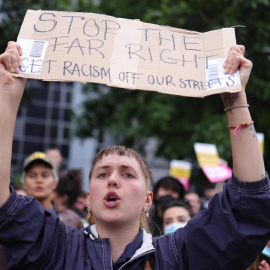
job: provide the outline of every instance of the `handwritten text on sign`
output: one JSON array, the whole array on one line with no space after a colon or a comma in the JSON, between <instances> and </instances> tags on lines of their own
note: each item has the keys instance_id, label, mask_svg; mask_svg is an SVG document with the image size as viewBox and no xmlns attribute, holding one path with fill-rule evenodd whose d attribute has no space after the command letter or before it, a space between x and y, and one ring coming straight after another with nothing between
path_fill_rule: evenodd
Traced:
<instances>
[{"instance_id":1,"label":"handwritten text on sign","mask_svg":"<svg viewBox=\"0 0 270 270\"><path fill-rule=\"evenodd\" d=\"M235 92L240 90L239 74L225 76L222 67L224 60L231 46L235 44L235 34L233 28L226 28L205 33L201 33L145 23L135 20L122 19L104 15L89 13L61 12L53 11L38 11L28 10L18 37L18 41L21 45L23 50L23 65L20 76L45 80L73 81L102 83L107 85L125 88L147 90L179 95L199 97L227 91Z\"/></svg>"}]
</instances>

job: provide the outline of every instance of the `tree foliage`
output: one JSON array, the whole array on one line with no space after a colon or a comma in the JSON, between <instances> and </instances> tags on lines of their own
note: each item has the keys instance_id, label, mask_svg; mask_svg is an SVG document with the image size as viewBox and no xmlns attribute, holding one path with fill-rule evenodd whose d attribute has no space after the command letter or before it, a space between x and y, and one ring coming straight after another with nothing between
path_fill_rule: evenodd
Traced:
<instances>
[{"instance_id":1,"label":"tree foliage","mask_svg":"<svg viewBox=\"0 0 270 270\"><path fill-rule=\"evenodd\" d=\"M38 9L52 9L102 13L118 17L141 20L147 22L202 32L238 25L246 26L236 28L237 43L246 45L246 56L253 61L254 65L251 78L247 88L248 99L257 131L265 133L265 158L268 171L270 166L270 146L267 139L270 135L269 120L270 83L269 53L270 27L267 10L269 10L270 0L222 0L218 1L188 0L175 1L171 0L124 0L79 0L75 1L67 0L43 1L38 4L30 0L20 0L15 1L5 1L4 10L7 15L7 19L1 22L0 28L2 33L1 50L6 46L4 42L9 39L15 39L20 24L27 8ZM96 131L101 139L105 129L109 131L115 138L117 142L138 147L141 151L145 143L145 138L153 137L158 139L157 155L162 155L169 159L176 158L180 159L194 156L193 143L197 141L217 144L221 157L230 160L230 148L227 124L220 97L216 95L201 99L172 96L152 92L117 89L106 91L102 88L95 87L91 84L87 84L85 90L91 98L85 100L82 114L77 117L77 134L82 137L88 137Z\"/></svg>"},{"instance_id":2,"label":"tree foliage","mask_svg":"<svg viewBox=\"0 0 270 270\"><path fill-rule=\"evenodd\" d=\"M176 158L180 159L194 156L193 143L197 141L217 144L220 156L230 161L231 155L227 122L221 101L219 96L208 97L203 100L194 98L178 97L149 92L114 89L105 93L87 85L87 91L98 93L95 98L87 99L84 104L84 111L78 122L78 135L83 136L89 136L93 130L98 130L102 136L105 127L109 128L110 133L115 136L117 142L129 145L143 146L146 137L155 137L159 139L157 154L164 156L169 159ZM178 1L166 0L156 1L142 0L138 1L130 0L122 1L118 0L112 1L101 0L96 7L96 11L113 16L134 19L140 18L143 22L148 22L202 32L238 25L246 26L236 28L236 35L238 44L244 44L246 48L246 56L253 61L254 66L251 78L247 88L248 99L257 131L264 133L266 138L270 137L268 104L270 98L269 71L269 43L270 27L265 10L269 8L270 0L256 0L250 1L238 0L204 1L200 0ZM269 156L270 147L266 140L265 147L266 166L270 167Z\"/></svg>"}]
</instances>

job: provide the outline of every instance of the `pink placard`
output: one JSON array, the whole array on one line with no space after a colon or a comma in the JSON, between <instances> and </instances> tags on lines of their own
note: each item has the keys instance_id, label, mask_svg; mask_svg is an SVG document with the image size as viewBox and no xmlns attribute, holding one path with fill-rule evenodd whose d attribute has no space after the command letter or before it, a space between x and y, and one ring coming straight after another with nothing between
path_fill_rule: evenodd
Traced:
<instances>
[{"instance_id":1,"label":"pink placard","mask_svg":"<svg viewBox=\"0 0 270 270\"><path fill-rule=\"evenodd\" d=\"M203 166L202 169L204 173L210 182L215 183L213 182L218 182L226 180L232 177L232 169L226 165L220 165L218 166Z\"/></svg>"}]
</instances>

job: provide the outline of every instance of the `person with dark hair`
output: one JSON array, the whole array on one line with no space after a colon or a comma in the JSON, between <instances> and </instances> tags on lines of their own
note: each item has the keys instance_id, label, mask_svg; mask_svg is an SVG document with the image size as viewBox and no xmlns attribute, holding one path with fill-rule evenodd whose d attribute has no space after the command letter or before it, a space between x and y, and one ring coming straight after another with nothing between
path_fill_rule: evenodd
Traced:
<instances>
[{"instance_id":1,"label":"person with dark hair","mask_svg":"<svg viewBox=\"0 0 270 270\"><path fill-rule=\"evenodd\" d=\"M59 204L63 205L67 208L71 209L73 206L82 190L82 173L80 169L71 169L65 172L61 172L59 175L59 181L57 186L54 191L54 196L53 200Z\"/></svg>"},{"instance_id":2,"label":"person with dark hair","mask_svg":"<svg viewBox=\"0 0 270 270\"><path fill-rule=\"evenodd\" d=\"M185 199L189 204L191 208L192 212L194 216L196 215L204 208L202 203L200 197L197 192L188 191L185 195L184 197Z\"/></svg>"},{"instance_id":3,"label":"person with dark hair","mask_svg":"<svg viewBox=\"0 0 270 270\"><path fill-rule=\"evenodd\" d=\"M161 197L166 195L170 195L176 199L180 199L184 198L185 192L184 186L183 185L180 181L175 178L171 176L166 176L162 178L158 180L158 181L154 186L153 190L154 196L154 201L158 201L160 198Z\"/></svg>"},{"instance_id":4,"label":"person with dark hair","mask_svg":"<svg viewBox=\"0 0 270 270\"><path fill-rule=\"evenodd\" d=\"M73 206L75 208L79 210L80 211L84 212L84 211L86 207L86 192L82 190L81 190L80 194L78 196L76 201Z\"/></svg>"},{"instance_id":5,"label":"person with dark hair","mask_svg":"<svg viewBox=\"0 0 270 270\"><path fill-rule=\"evenodd\" d=\"M82 219L84 224L86 224L85 221L89 224L90 221L87 221L87 215L86 198L86 194L82 189L77 199L72 208L81 218Z\"/></svg>"},{"instance_id":6,"label":"person with dark hair","mask_svg":"<svg viewBox=\"0 0 270 270\"><path fill-rule=\"evenodd\" d=\"M85 220L81 213L73 209L74 204L76 201L79 195L82 191L82 174L81 170L77 169L71 169L65 172L61 172L59 175L59 180L58 184L53 193L52 200L53 200L54 208L57 212L61 220L61 217L64 223L68 223L66 222L64 221L64 217L60 214L68 209L74 212L72 218L68 219L70 220L68 224L78 228L82 228L84 224L89 225Z\"/></svg>"},{"instance_id":7,"label":"person with dark hair","mask_svg":"<svg viewBox=\"0 0 270 270\"><path fill-rule=\"evenodd\" d=\"M171 176L166 176L158 180L158 182L154 185L153 190L153 203L152 216L151 231L154 236L160 236L162 233L163 222L162 215L162 207L168 203L169 202L174 200L175 199L183 199L185 194L185 190L183 185L180 181L175 178Z\"/></svg>"},{"instance_id":8,"label":"person with dark hair","mask_svg":"<svg viewBox=\"0 0 270 270\"><path fill-rule=\"evenodd\" d=\"M13 76L11 72L19 73L19 66L22 66L21 49L17 43L10 42L4 54L0 55L0 219L0 242L5 250L7 269L51 269L55 270L86 269L105 269L109 270L120 269L124 270L151 269L159 270L164 269L176 270L183 269L197 270L204 269L232 270L245 269L254 262L270 238L270 219L267 214L270 210L270 197L269 178L265 170L262 153L256 135L247 104L245 89L253 63L244 57L244 47L240 45L234 46L229 51L224 65L225 73L233 76L239 67L242 87L240 92L222 94L229 126L238 132L238 136L230 135L233 159L233 176L224 186L224 190L212 198L207 208L191 219L185 227L158 238L153 237L147 230L149 208L152 204L153 196L151 189L151 171L147 163L141 155L133 149L122 146L111 146L101 149L93 160L89 178L89 189L87 193L87 205L89 214L94 216L95 224L80 230L64 224L53 211L46 210L35 198L28 196L21 196L9 185L12 153L12 141L17 113L25 85L27 80Z\"/></svg>"},{"instance_id":9,"label":"person with dark hair","mask_svg":"<svg viewBox=\"0 0 270 270\"><path fill-rule=\"evenodd\" d=\"M163 228L163 233L166 234L173 232L180 228L183 228L187 223L193 216L193 214L190 207L185 201L181 200L174 200L163 206L162 209Z\"/></svg>"}]
</instances>

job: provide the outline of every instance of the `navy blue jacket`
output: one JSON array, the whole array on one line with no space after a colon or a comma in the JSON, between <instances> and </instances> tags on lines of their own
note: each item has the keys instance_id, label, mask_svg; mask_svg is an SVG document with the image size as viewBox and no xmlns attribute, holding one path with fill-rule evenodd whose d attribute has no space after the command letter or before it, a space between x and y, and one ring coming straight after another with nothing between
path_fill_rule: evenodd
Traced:
<instances>
[{"instance_id":1,"label":"navy blue jacket","mask_svg":"<svg viewBox=\"0 0 270 270\"><path fill-rule=\"evenodd\" d=\"M143 244L134 254L132 258L119 269L135 270L142 269L145 261L150 256L153 260L155 270L172 270L176 269L183 270L204 270L208 269L219 270L244 270L252 263L263 249L270 238L270 199L269 180L268 176L257 182L248 183L239 181L235 176L225 184L223 192L215 195L209 203L209 207L190 220L184 228L178 230L174 233L155 238L144 231L143 236ZM8 269L68 270L79 269L112 270L111 252L109 239L103 239L98 237L95 226L88 227L80 230L64 225L52 210L45 210L34 198L20 196L12 189L11 195L7 202L0 208L0 242L5 248L6 258Z\"/></svg>"}]
</instances>

